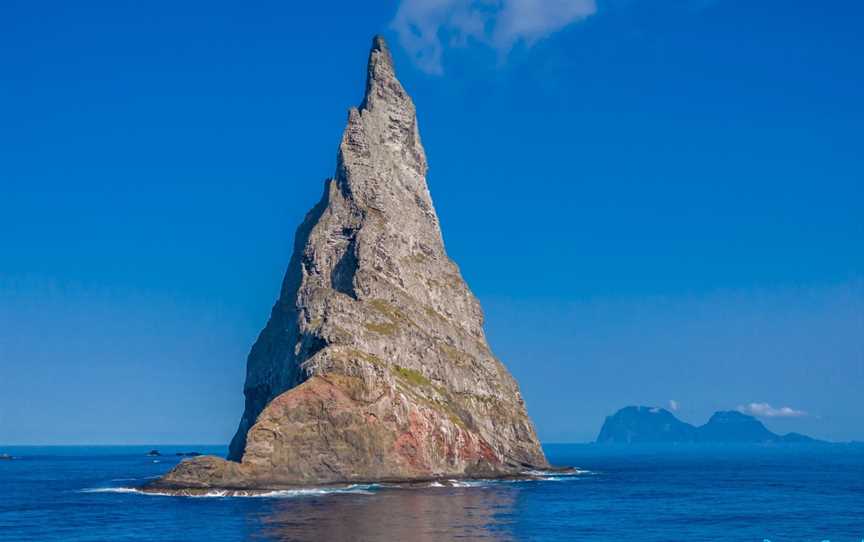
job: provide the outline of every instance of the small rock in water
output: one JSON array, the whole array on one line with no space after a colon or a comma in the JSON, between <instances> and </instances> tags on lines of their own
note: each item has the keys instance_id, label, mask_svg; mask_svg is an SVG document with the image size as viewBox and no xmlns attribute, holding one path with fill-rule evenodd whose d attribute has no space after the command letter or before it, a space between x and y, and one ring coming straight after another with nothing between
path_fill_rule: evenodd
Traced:
<instances>
[{"instance_id":1,"label":"small rock in water","mask_svg":"<svg viewBox=\"0 0 864 542\"><path fill-rule=\"evenodd\" d=\"M5 454L0 454L0 460L10 460L14 459L12 455L3 453Z\"/></svg>"},{"instance_id":2,"label":"small rock in water","mask_svg":"<svg viewBox=\"0 0 864 542\"><path fill-rule=\"evenodd\" d=\"M152 457L159 456L163 455L157 450L155 449L148 451L146 455Z\"/></svg>"}]
</instances>

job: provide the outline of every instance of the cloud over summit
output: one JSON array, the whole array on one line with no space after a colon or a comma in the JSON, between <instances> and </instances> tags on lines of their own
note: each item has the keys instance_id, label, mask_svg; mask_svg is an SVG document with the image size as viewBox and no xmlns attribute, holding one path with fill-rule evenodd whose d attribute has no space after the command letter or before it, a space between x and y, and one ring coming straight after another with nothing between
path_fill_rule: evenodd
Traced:
<instances>
[{"instance_id":1,"label":"cloud over summit","mask_svg":"<svg viewBox=\"0 0 864 542\"><path fill-rule=\"evenodd\" d=\"M801 417L807 414L805 411L797 410L787 406L778 408L773 407L767 403L748 403L750 404L738 406L738 410L743 413L759 417L775 418L776 417Z\"/></svg>"},{"instance_id":2,"label":"cloud over summit","mask_svg":"<svg viewBox=\"0 0 864 542\"><path fill-rule=\"evenodd\" d=\"M563 28L597 12L596 0L402 0L390 26L396 31L400 43L408 52L419 67L428 73L443 74L442 59L443 51L446 46L464 46L471 40L485 45L505 54L520 41L529 46Z\"/></svg>"}]
</instances>

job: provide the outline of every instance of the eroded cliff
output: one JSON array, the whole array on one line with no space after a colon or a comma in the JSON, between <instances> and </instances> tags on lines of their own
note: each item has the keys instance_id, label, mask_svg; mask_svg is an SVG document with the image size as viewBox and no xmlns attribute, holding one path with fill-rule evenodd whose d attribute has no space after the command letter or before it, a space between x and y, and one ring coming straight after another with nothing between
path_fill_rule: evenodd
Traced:
<instances>
[{"instance_id":1,"label":"eroded cliff","mask_svg":"<svg viewBox=\"0 0 864 542\"><path fill-rule=\"evenodd\" d=\"M445 251L438 220L426 183L427 163L419 135L414 105L395 75L392 59L385 41L377 36L370 51L365 95L359 108L351 108L339 150L335 176L327 181L322 199L308 214L296 234L294 252L271 316L248 356L244 414L230 448L228 461L208 456L185 461L152 486L180 488L258 488L300 484L506 475L547 465L515 380L490 350L484 334L482 309Z\"/></svg>"}]
</instances>

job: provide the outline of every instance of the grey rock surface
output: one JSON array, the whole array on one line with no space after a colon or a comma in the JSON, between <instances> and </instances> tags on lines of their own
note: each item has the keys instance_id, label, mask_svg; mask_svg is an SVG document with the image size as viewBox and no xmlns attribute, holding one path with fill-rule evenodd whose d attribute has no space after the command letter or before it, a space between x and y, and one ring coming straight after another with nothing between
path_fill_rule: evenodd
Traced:
<instances>
[{"instance_id":1,"label":"grey rock surface","mask_svg":"<svg viewBox=\"0 0 864 542\"><path fill-rule=\"evenodd\" d=\"M420 138L414 104L397 79L388 46L377 36L370 51L365 96L359 108L351 108L339 150L335 176L325 182L324 193L297 230L294 251L277 301L247 360L245 411L230 446L229 461L204 456L183 462L153 487L265 487L363 480L394 480L505 475L548 466L515 380L487 346L481 307L444 249L440 226L426 182L427 162Z\"/></svg>"}]
</instances>

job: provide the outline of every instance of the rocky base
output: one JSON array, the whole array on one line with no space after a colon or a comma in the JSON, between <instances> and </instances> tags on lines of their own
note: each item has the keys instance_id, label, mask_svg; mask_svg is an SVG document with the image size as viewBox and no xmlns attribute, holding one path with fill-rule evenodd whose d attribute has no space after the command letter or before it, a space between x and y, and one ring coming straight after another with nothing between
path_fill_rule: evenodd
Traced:
<instances>
[{"instance_id":1,"label":"rocky base","mask_svg":"<svg viewBox=\"0 0 864 542\"><path fill-rule=\"evenodd\" d=\"M162 478L139 488L140 492L163 495L196 497L217 494L224 497L265 495L277 491L289 491L314 489L331 490L351 490L361 486L373 485L388 488L463 487L465 482L480 481L488 482L511 481L530 481L543 480L550 476L560 476L577 475L584 472L571 467L550 467L540 471L525 471L515 474L502 474L483 476L438 477L405 479L383 479L357 480L350 483L344 482L305 484L282 484L261 480L245 486L229 485L210 485L198 487L189 487L189 481L184 481L173 484ZM215 460L222 463L232 463L209 455L206 460ZM182 463L193 463L191 459Z\"/></svg>"},{"instance_id":2,"label":"rocky base","mask_svg":"<svg viewBox=\"0 0 864 542\"><path fill-rule=\"evenodd\" d=\"M427 401L402 386L389 387L385 381L368 383L359 378L337 374L327 374L314 377L274 399L266 408L248 434L246 451L241 462L228 461L214 456L203 456L183 461L169 473L145 488L154 490L273 489L325 484L387 482L423 482L455 478L496 478L518 476L527 469L547 467L545 462L539 465L501 461L483 438L467 428L464 422L444 405Z\"/></svg>"}]
</instances>

